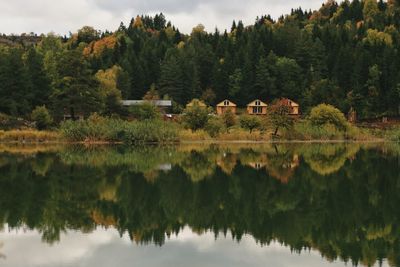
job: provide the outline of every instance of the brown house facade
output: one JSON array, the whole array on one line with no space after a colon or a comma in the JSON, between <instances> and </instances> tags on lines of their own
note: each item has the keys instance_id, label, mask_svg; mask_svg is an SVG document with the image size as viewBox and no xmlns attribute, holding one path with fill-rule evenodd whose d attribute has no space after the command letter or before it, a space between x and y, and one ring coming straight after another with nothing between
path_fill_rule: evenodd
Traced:
<instances>
[{"instance_id":1,"label":"brown house facade","mask_svg":"<svg viewBox=\"0 0 400 267\"><path fill-rule=\"evenodd\" d=\"M267 113L267 104L257 99L247 105L247 113L250 115L266 115Z\"/></svg>"},{"instance_id":2,"label":"brown house facade","mask_svg":"<svg viewBox=\"0 0 400 267\"><path fill-rule=\"evenodd\" d=\"M217 115L221 115L228 111L233 112L231 113L236 114L236 110L237 106L236 104L228 100L225 100L216 105L218 106L216 108Z\"/></svg>"}]
</instances>

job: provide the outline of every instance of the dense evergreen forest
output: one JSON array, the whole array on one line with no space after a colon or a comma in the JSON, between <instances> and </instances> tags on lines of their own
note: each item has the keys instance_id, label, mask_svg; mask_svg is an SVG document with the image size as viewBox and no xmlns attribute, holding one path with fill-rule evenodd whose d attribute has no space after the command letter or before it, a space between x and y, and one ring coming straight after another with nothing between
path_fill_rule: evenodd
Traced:
<instances>
[{"instance_id":1,"label":"dense evergreen forest","mask_svg":"<svg viewBox=\"0 0 400 267\"><path fill-rule=\"evenodd\" d=\"M16 116L26 116L37 106L46 105L57 118L66 110L88 114L95 111L107 115L120 112L119 99L141 99L150 88L155 88L163 98L173 99L177 110L193 98L201 98L210 105L227 98L242 106L257 98L269 102L280 97L287 97L299 102L304 114L311 107L322 102L332 104L346 113L352 106L363 119L384 115L397 116L400 111L400 1L353 0L340 3L330 0L315 11L293 9L291 13L276 20L268 16L257 17L253 25L246 26L240 21L233 23L229 31L206 32L202 25L195 26L190 35L183 34L160 14L153 16L137 16L127 25L122 24L115 32L101 32L86 26L68 37L63 37L52 34L30 39L35 41L24 42L22 38L3 36L0 45L0 112Z\"/></svg>"}]
</instances>

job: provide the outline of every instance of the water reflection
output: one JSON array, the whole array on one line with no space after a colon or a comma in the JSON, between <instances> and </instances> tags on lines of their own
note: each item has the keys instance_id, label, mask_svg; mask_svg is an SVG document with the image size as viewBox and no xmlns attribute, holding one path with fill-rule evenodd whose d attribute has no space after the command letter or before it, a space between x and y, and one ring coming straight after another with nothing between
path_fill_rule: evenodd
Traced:
<instances>
[{"instance_id":1,"label":"water reflection","mask_svg":"<svg viewBox=\"0 0 400 267\"><path fill-rule=\"evenodd\" d=\"M338 260L369 266L387 259L392 267L400 263L400 212L397 208L400 202L399 146L391 144L387 146L351 144L272 144L264 145L149 147L126 149L122 147L64 147L55 149L23 148L23 153L19 153L17 148L0 148L0 197L0 220L12 230L30 229L39 234L44 242L55 243L68 237L61 237L72 230L78 230L83 233L91 233L100 227L114 229L137 244L149 244L165 245L166 238L180 234L187 225L194 233L203 234L210 232L219 240L228 235L239 241L247 240L249 234L262 246L278 243L286 245L294 252L316 250L328 261Z\"/></svg>"}]
</instances>

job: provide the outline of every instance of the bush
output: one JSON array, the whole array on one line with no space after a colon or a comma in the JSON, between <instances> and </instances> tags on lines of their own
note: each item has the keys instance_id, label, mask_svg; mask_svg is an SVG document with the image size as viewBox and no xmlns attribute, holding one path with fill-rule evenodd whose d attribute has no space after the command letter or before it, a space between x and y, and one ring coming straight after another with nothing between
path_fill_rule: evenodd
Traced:
<instances>
[{"instance_id":1,"label":"bush","mask_svg":"<svg viewBox=\"0 0 400 267\"><path fill-rule=\"evenodd\" d=\"M161 115L157 107L155 105L146 102L141 105L135 106L130 107L129 111L136 119L141 120L152 120L157 119L161 117Z\"/></svg>"},{"instance_id":2,"label":"bush","mask_svg":"<svg viewBox=\"0 0 400 267\"><path fill-rule=\"evenodd\" d=\"M327 124L330 124L334 126L338 129L342 131L346 131L349 126L349 124L346 119L343 113L338 109L331 105L324 104L320 104L312 109L308 118L312 125L319 126L323 126Z\"/></svg>"},{"instance_id":3,"label":"bush","mask_svg":"<svg viewBox=\"0 0 400 267\"><path fill-rule=\"evenodd\" d=\"M44 106L37 106L32 112L31 117L32 119L35 123L38 130L43 130L49 127L53 122L53 120L46 107Z\"/></svg>"},{"instance_id":4,"label":"bush","mask_svg":"<svg viewBox=\"0 0 400 267\"><path fill-rule=\"evenodd\" d=\"M124 142L130 144L141 143L150 143L173 142L178 141L178 130L176 124L172 123L164 122L160 120L149 120L128 122L118 119L102 117L95 114L90 116L87 120L73 121L66 121L61 124L60 130L64 137L71 141L86 142Z\"/></svg>"},{"instance_id":5,"label":"bush","mask_svg":"<svg viewBox=\"0 0 400 267\"><path fill-rule=\"evenodd\" d=\"M105 141L110 142L115 141L119 141L121 138L121 133L125 128L126 122L119 119L109 118L100 116L97 114L93 114L86 120L80 120L74 121L70 120L62 122L60 128L62 135L66 138L71 141L76 141L80 142L83 141L88 142Z\"/></svg>"},{"instance_id":6,"label":"bush","mask_svg":"<svg viewBox=\"0 0 400 267\"><path fill-rule=\"evenodd\" d=\"M344 139L344 133L336 128L336 126L328 123L321 126L314 125L309 121L303 121L295 124L293 128L289 131L285 131L284 137L285 139L308 140L338 140Z\"/></svg>"},{"instance_id":7,"label":"bush","mask_svg":"<svg viewBox=\"0 0 400 267\"><path fill-rule=\"evenodd\" d=\"M225 131L225 124L223 120L219 117L213 117L211 118L210 118L205 126L205 129L208 134L212 137L214 137L218 136L221 132Z\"/></svg>"},{"instance_id":8,"label":"bush","mask_svg":"<svg viewBox=\"0 0 400 267\"><path fill-rule=\"evenodd\" d=\"M227 111L222 114L222 119L224 124L228 132L230 130L228 129L236 125L236 116L232 111L228 109Z\"/></svg>"},{"instance_id":9,"label":"bush","mask_svg":"<svg viewBox=\"0 0 400 267\"><path fill-rule=\"evenodd\" d=\"M261 119L258 116L254 115L244 115L240 117L240 126L244 129L249 130L250 133L252 133L252 131L261 127L262 123Z\"/></svg>"},{"instance_id":10,"label":"bush","mask_svg":"<svg viewBox=\"0 0 400 267\"><path fill-rule=\"evenodd\" d=\"M165 122L158 120L152 120L154 121L146 120L148 121L136 122L132 122L128 123L126 129L122 133L123 141L128 144L145 143L168 143L175 142L179 141L179 137L178 129L177 125L173 123Z\"/></svg>"},{"instance_id":11,"label":"bush","mask_svg":"<svg viewBox=\"0 0 400 267\"><path fill-rule=\"evenodd\" d=\"M201 105L200 104L199 102L194 100L193 102L192 100L192 105L186 108L183 113L183 117L182 120L186 127L192 130L192 131L196 131L204 128L209 119L209 109Z\"/></svg>"}]
</instances>

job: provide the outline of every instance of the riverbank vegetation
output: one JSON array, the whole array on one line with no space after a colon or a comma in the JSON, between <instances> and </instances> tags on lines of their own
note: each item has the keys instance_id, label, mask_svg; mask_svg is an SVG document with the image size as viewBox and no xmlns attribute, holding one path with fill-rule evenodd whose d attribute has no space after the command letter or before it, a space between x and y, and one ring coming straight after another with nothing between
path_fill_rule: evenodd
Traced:
<instances>
[{"instance_id":1,"label":"riverbank vegetation","mask_svg":"<svg viewBox=\"0 0 400 267\"><path fill-rule=\"evenodd\" d=\"M331 140L366 141L400 141L400 126L393 126L386 128L376 128L360 127L347 121L343 113L332 105L322 104L311 109L310 114L301 118L289 115L284 108L271 105L266 116L237 115L229 112L220 116L213 114L211 109L195 104L184 109L182 114L174 120L163 120L161 114L157 109L151 108L152 116L145 116L140 106L134 108L134 114L139 114L128 119L122 119L117 116L102 116L95 113L88 118L74 121L68 120L61 122L60 126L50 131L40 131L28 129L5 131L0 131L0 142L56 142L103 143L124 143L130 145L141 143L169 143L206 141L210 142L229 141L257 141L261 142L278 141L327 141ZM142 109L149 110L149 105L145 104Z\"/></svg>"}]
</instances>

